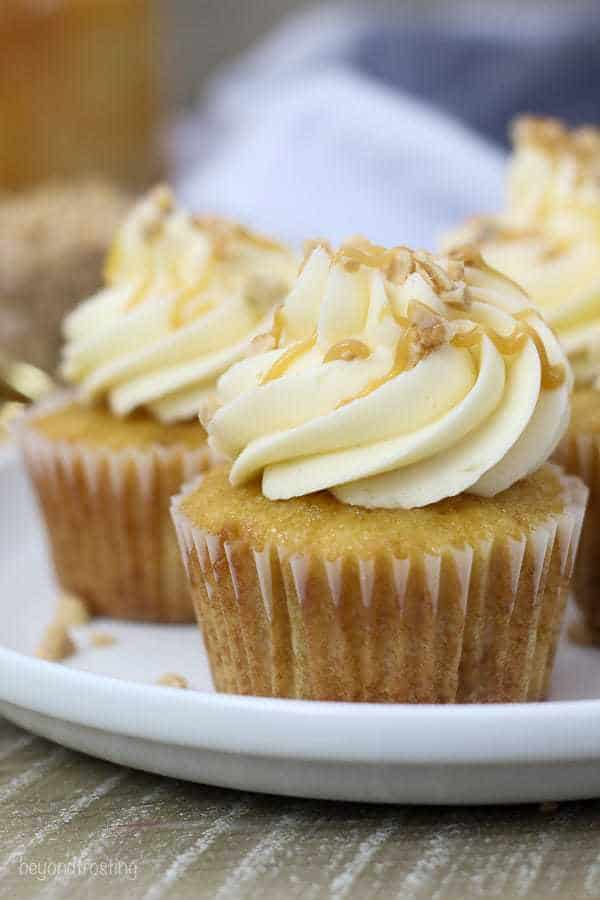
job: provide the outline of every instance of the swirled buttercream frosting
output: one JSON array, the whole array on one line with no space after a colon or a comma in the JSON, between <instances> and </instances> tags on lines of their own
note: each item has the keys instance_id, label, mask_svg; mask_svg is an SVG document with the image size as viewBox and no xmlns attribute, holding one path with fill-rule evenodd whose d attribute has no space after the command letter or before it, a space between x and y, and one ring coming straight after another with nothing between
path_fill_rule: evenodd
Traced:
<instances>
[{"instance_id":1,"label":"swirled buttercream frosting","mask_svg":"<svg viewBox=\"0 0 600 900\"><path fill-rule=\"evenodd\" d=\"M578 383L600 382L600 130L585 128L569 131L555 120L520 118L514 126L514 152L509 166L507 210L500 216L475 218L446 238L444 246L449 247L467 242L476 244L489 264L514 279L524 288L558 334L570 358Z\"/></svg>"},{"instance_id":2,"label":"swirled buttercream frosting","mask_svg":"<svg viewBox=\"0 0 600 900\"><path fill-rule=\"evenodd\" d=\"M245 353L253 336L264 330L273 307L289 289L297 273L298 261L287 247L228 221L216 218L198 218L177 207L168 188L155 188L134 208L117 235L107 261L104 289L77 307L66 319L62 373L66 380L78 386L83 401L106 401L113 413L121 417L141 407L163 422L190 419L215 393L217 377Z\"/></svg>"},{"instance_id":3,"label":"swirled buttercream frosting","mask_svg":"<svg viewBox=\"0 0 600 900\"><path fill-rule=\"evenodd\" d=\"M356 238L334 252L322 243L307 254L295 286L274 313L271 330L254 340L256 353L232 366L218 381L218 408L206 425L213 448L231 458L230 480L234 486L260 476L264 495L276 501L327 489L344 502L365 507L410 508L424 506L463 492L492 497L535 470L550 456L568 422L571 373L561 345L518 286L485 265L479 254L468 247L446 258L402 248L385 249Z\"/></svg>"}]
</instances>

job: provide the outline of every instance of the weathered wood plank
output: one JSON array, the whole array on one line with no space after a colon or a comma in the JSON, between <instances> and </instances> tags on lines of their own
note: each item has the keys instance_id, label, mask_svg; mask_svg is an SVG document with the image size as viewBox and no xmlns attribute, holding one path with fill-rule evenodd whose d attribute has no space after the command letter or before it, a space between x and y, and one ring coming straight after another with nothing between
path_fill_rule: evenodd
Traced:
<instances>
[{"instance_id":1,"label":"weathered wood plank","mask_svg":"<svg viewBox=\"0 0 600 900\"><path fill-rule=\"evenodd\" d=\"M467 900L492 897L534 900L600 898L600 801L564 804L557 808L523 807L470 808L394 807L309 801L254 795L164 779L125 769L62 749L0 721L0 898L56 900L89 896L119 900L189 900L244 898L331 900L398 897L404 900Z\"/></svg>"}]
</instances>

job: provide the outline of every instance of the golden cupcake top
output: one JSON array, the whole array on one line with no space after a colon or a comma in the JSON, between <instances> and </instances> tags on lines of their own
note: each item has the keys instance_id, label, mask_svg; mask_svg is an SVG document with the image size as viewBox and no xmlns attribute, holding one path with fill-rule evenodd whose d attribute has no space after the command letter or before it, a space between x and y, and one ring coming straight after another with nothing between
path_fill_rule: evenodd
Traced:
<instances>
[{"instance_id":1,"label":"golden cupcake top","mask_svg":"<svg viewBox=\"0 0 600 900\"><path fill-rule=\"evenodd\" d=\"M263 495L274 501L328 489L342 502L368 507L419 507L466 491L491 497L537 469L549 457L568 423L571 372L556 338L518 286L488 267L472 247L442 258L403 247L381 248L361 238L344 243L336 253L324 242L310 247L294 287L274 313L271 328L253 341L255 354L233 365L219 380L217 412L204 420L212 447L232 460L230 479L237 486L261 475Z\"/></svg>"},{"instance_id":2,"label":"golden cupcake top","mask_svg":"<svg viewBox=\"0 0 600 900\"><path fill-rule=\"evenodd\" d=\"M141 407L164 423L188 419L213 395L218 376L244 354L252 337L263 329L274 304L284 296L297 274L298 260L286 246L225 219L197 217L178 207L170 191L161 187L152 191L134 208L118 232L105 267L106 288L79 306L66 320L62 373L67 380L78 386L81 397L87 401L106 401L114 414L122 417Z\"/></svg>"},{"instance_id":3,"label":"golden cupcake top","mask_svg":"<svg viewBox=\"0 0 600 900\"><path fill-rule=\"evenodd\" d=\"M529 118L518 119L514 128L514 151L509 167L507 209L501 215L475 218L446 238L445 247L459 245L466 241L476 244L489 264L516 280L528 293L558 334L571 360L579 384L598 382L600 374L600 130L587 127L570 131L556 120Z\"/></svg>"}]
</instances>

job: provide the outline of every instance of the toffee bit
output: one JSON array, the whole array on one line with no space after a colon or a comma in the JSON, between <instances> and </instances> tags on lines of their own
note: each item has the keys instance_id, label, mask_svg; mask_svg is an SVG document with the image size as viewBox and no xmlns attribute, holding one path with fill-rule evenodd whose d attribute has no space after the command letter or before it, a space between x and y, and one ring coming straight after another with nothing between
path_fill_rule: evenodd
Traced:
<instances>
[{"instance_id":1,"label":"toffee bit","mask_svg":"<svg viewBox=\"0 0 600 900\"><path fill-rule=\"evenodd\" d=\"M305 240L303 244L303 257L299 265L298 275L301 275L308 261L315 250L320 249L324 250L330 259L333 259L334 253L332 246L326 239L315 239Z\"/></svg>"},{"instance_id":2,"label":"toffee bit","mask_svg":"<svg viewBox=\"0 0 600 900\"><path fill-rule=\"evenodd\" d=\"M411 320L414 331L414 339L421 351L428 353L449 342L449 332L448 323L440 316L420 304L415 304L411 311Z\"/></svg>"},{"instance_id":3,"label":"toffee bit","mask_svg":"<svg viewBox=\"0 0 600 900\"><path fill-rule=\"evenodd\" d=\"M415 256L417 267L420 272L425 272L428 277L430 283L438 292L445 291L450 291L454 286L452 281L448 275L441 266L437 264L431 255L423 252L416 252Z\"/></svg>"},{"instance_id":4,"label":"toffee bit","mask_svg":"<svg viewBox=\"0 0 600 900\"><path fill-rule=\"evenodd\" d=\"M453 282L460 282L464 281L465 274L463 261L455 258L448 258L446 265L447 271L449 276Z\"/></svg>"},{"instance_id":5,"label":"toffee bit","mask_svg":"<svg viewBox=\"0 0 600 900\"><path fill-rule=\"evenodd\" d=\"M77 649L70 635L68 630L62 622L52 622L46 629L40 643L35 651L35 655L39 658L48 661L59 662L75 654Z\"/></svg>"},{"instance_id":6,"label":"toffee bit","mask_svg":"<svg viewBox=\"0 0 600 900\"><path fill-rule=\"evenodd\" d=\"M310 239L304 241L303 245L304 263L316 249L323 249L328 255L332 256L334 252L331 244L327 239L321 238L316 238Z\"/></svg>"},{"instance_id":7,"label":"toffee bit","mask_svg":"<svg viewBox=\"0 0 600 900\"><path fill-rule=\"evenodd\" d=\"M91 616L83 601L74 595L67 593L62 593L59 598L55 618L55 623L60 623L67 627L83 625L90 621Z\"/></svg>"},{"instance_id":8,"label":"toffee bit","mask_svg":"<svg viewBox=\"0 0 600 900\"><path fill-rule=\"evenodd\" d=\"M117 641L115 636L107 632L93 632L90 636L90 642L91 646L99 648L106 647L114 645Z\"/></svg>"},{"instance_id":9,"label":"toffee bit","mask_svg":"<svg viewBox=\"0 0 600 900\"><path fill-rule=\"evenodd\" d=\"M412 254L407 248L397 247L395 251L386 273L389 280L400 286L404 284L407 279L414 271L414 259Z\"/></svg>"},{"instance_id":10,"label":"toffee bit","mask_svg":"<svg viewBox=\"0 0 600 900\"><path fill-rule=\"evenodd\" d=\"M449 258L459 260L465 266L472 266L486 269L487 266L478 247L473 244L464 244L451 250Z\"/></svg>"},{"instance_id":11,"label":"toffee bit","mask_svg":"<svg viewBox=\"0 0 600 900\"><path fill-rule=\"evenodd\" d=\"M247 357L258 355L277 348L277 344L275 337L272 333L267 332L256 336L249 342Z\"/></svg>"},{"instance_id":12,"label":"toffee bit","mask_svg":"<svg viewBox=\"0 0 600 900\"><path fill-rule=\"evenodd\" d=\"M416 272L429 288L433 291L435 291L435 285L433 280L430 274L426 268L418 262L416 264Z\"/></svg>"},{"instance_id":13,"label":"toffee bit","mask_svg":"<svg viewBox=\"0 0 600 900\"><path fill-rule=\"evenodd\" d=\"M177 673L165 673L158 678L156 683L157 685L171 687L179 689L187 689L189 686L187 679L183 676Z\"/></svg>"}]
</instances>

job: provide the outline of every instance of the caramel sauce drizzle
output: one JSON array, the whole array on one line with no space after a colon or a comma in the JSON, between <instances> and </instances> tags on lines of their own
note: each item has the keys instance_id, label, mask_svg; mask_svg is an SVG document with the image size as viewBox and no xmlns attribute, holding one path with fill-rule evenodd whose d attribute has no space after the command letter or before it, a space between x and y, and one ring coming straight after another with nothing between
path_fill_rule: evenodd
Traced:
<instances>
[{"instance_id":1,"label":"caramel sauce drizzle","mask_svg":"<svg viewBox=\"0 0 600 900\"><path fill-rule=\"evenodd\" d=\"M545 346L537 331L527 322L519 321L512 333L506 336L499 335L492 329L477 325L467 332L458 333L450 341L456 347L470 348L479 344L484 333L490 338L502 356L511 356L520 353L529 337L534 343L541 361L541 388L548 390L556 389L564 384L566 377L565 367L560 364L553 365L549 361ZM394 317L399 324L406 325L406 331L398 341L395 352L394 362L391 368L385 375L371 381L362 391L338 404L338 408L366 396L384 384L416 365L425 354L423 353L411 355L414 333L410 319L394 313ZM536 314L536 310L528 308L515 315L514 319L521 320L531 314Z\"/></svg>"},{"instance_id":2,"label":"caramel sauce drizzle","mask_svg":"<svg viewBox=\"0 0 600 900\"><path fill-rule=\"evenodd\" d=\"M283 305L279 304L275 309L273 315L273 324L270 332L275 342L275 346L278 347L285 324Z\"/></svg>"},{"instance_id":3,"label":"caramel sauce drizzle","mask_svg":"<svg viewBox=\"0 0 600 900\"><path fill-rule=\"evenodd\" d=\"M198 293L197 288L193 287L188 289L177 297L170 312L170 327L174 330L181 328L188 322L206 314L213 308L213 301L206 300L194 308L191 316L186 317L186 311L190 302Z\"/></svg>"},{"instance_id":4,"label":"caramel sauce drizzle","mask_svg":"<svg viewBox=\"0 0 600 900\"><path fill-rule=\"evenodd\" d=\"M528 308L521 311L514 316L518 323L510 335L502 336L492 330L478 324L468 332L460 332L453 337L451 342L455 347L470 348L480 343L483 334L487 335L502 355L511 356L520 352L528 339L532 340L540 357L541 367L541 388L548 390L553 390L563 385L566 378L565 367L561 364L551 364L544 344L540 336L534 327L528 323L521 321L531 314L537 314L535 309Z\"/></svg>"},{"instance_id":5,"label":"caramel sauce drizzle","mask_svg":"<svg viewBox=\"0 0 600 900\"><path fill-rule=\"evenodd\" d=\"M336 408L340 408L355 400L361 399L369 395L378 388L415 365L416 365L416 360L410 364L411 349L413 336L411 329L408 329L399 339L396 345L393 365L387 373L380 377L371 381L357 394L345 399L338 403Z\"/></svg>"},{"instance_id":6,"label":"caramel sauce drizzle","mask_svg":"<svg viewBox=\"0 0 600 900\"><path fill-rule=\"evenodd\" d=\"M503 336L490 329L480 325L476 325L470 330L466 332L459 332L452 338L451 342L455 347L464 348L470 348L479 344L484 333L489 338L503 356L511 356L520 352L523 348L526 342L528 336L526 332L517 326L510 335Z\"/></svg>"},{"instance_id":7,"label":"caramel sauce drizzle","mask_svg":"<svg viewBox=\"0 0 600 900\"><path fill-rule=\"evenodd\" d=\"M552 390L562 386L566 379L566 374L565 367L561 364L551 364L544 344L541 338L535 329L527 322L521 322L521 326L534 343L540 357L542 373L541 380L541 384L544 389ZM537 313L532 309L525 309L514 317L520 320L524 319L532 313Z\"/></svg>"},{"instance_id":8,"label":"caramel sauce drizzle","mask_svg":"<svg viewBox=\"0 0 600 900\"><path fill-rule=\"evenodd\" d=\"M267 372L261 378L259 384L263 385L274 380L284 375L291 365L299 358L312 349L316 342L317 337L316 330L309 339L292 344L283 355L277 359Z\"/></svg>"},{"instance_id":9,"label":"caramel sauce drizzle","mask_svg":"<svg viewBox=\"0 0 600 900\"><path fill-rule=\"evenodd\" d=\"M125 307L126 312L129 312L139 306L144 300L151 287L152 281L152 277L148 274L143 279L139 286Z\"/></svg>"},{"instance_id":10,"label":"caramel sauce drizzle","mask_svg":"<svg viewBox=\"0 0 600 900\"><path fill-rule=\"evenodd\" d=\"M347 339L339 342L332 346L325 355L323 362L326 363L337 360L351 361L355 359L367 359L371 354L371 350L364 342L354 339Z\"/></svg>"}]
</instances>

